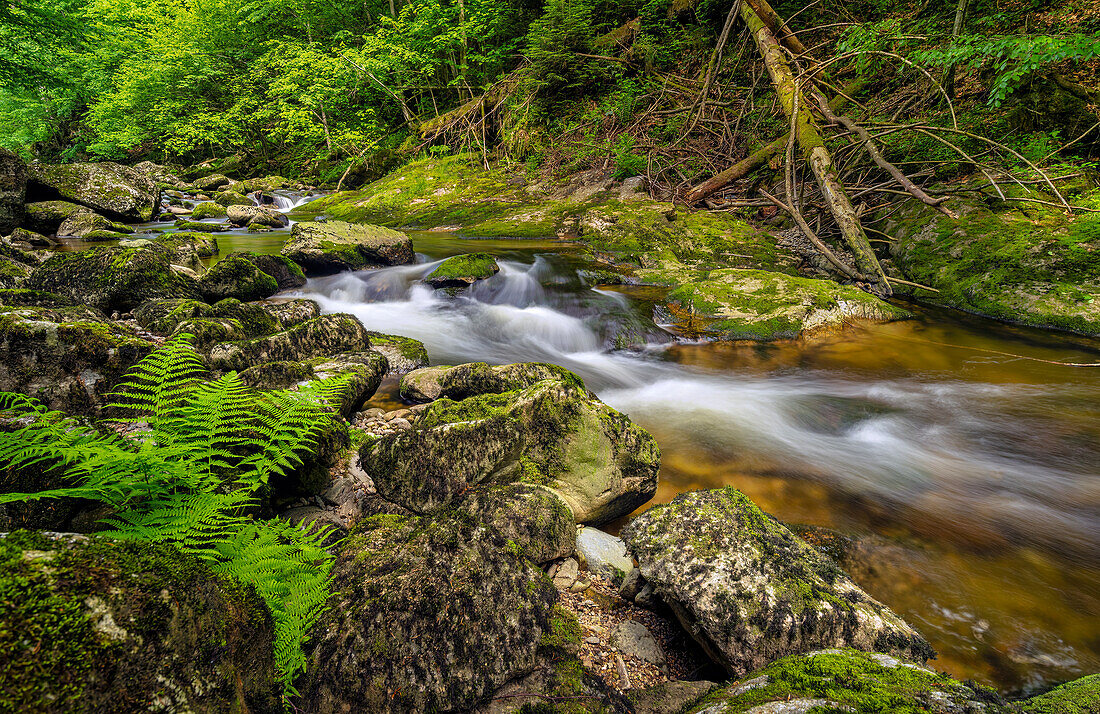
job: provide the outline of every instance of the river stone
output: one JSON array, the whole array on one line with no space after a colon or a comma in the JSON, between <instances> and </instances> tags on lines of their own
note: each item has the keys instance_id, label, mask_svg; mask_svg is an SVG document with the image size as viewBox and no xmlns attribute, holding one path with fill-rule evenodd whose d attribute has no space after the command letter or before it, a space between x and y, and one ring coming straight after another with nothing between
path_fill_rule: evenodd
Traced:
<instances>
[{"instance_id":1,"label":"river stone","mask_svg":"<svg viewBox=\"0 0 1100 714\"><path fill-rule=\"evenodd\" d=\"M186 261L192 260L191 253L196 258L213 257L219 253L219 245L216 237L207 233L197 232L176 232L154 237L151 242L162 245L171 249L176 252L176 262L180 264L187 264Z\"/></svg>"},{"instance_id":2,"label":"river stone","mask_svg":"<svg viewBox=\"0 0 1100 714\"><path fill-rule=\"evenodd\" d=\"M194 318L214 316L213 306L201 301L192 299L155 299L143 302L132 312L139 325L145 329L160 335L168 335L173 333L181 322Z\"/></svg>"},{"instance_id":3,"label":"river stone","mask_svg":"<svg viewBox=\"0 0 1100 714\"><path fill-rule=\"evenodd\" d=\"M716 683L704 680L694 681L677 681L664 682L641 689L632 690L628 695L635 714L666 714L683 711L686 707L698 701L718 687Z\"/></svg>"},{"instance_id":4,"label":"river stone","mask_svg":"<svg viewBox=\"0 0 1100 714\"><path fill-rule=\"evenodd\" d=\"M627 620L617 624L611 631L610 643L613 648L622 653L662 667L666 664L666 658L662 648L647 627L641 623L633 620Z\"/></svg>"},{"instance_id":5,"label":"river stone","mask_svg":"<svg viewBox=\"0 0 1100 714\"><path fill-rule=\"evenodd\" d=\"M277 320L284 330L296 325L307 322L320 316L320 308L315 301L304 299L295 299L284 301L264 303L264 309Z\"/></svg>"},{"instance_id":6,"label":"river stone","mask_svg":"<svg viewBox=\"0 0 1100 714\"><path fill-rule=\"evenodd\" d=\"M647 432L588 393L580 379L571 374L568 381L546 379L526 388L499 394L478 395L459 401L439 399L422 411L411 429L365 444L360 453L361 463L384 497L416 512L429 512L443 508L473 485L521 481L546 486L558 492L570 507L577 522L598 524L631 512L655 493L660 456L656 443Z\"/></svg>"},{"instance_id":7,"label":"river stone","mask_svg":"<svg viewBox=\"0 0 1100 714\"><path fill-rule=\"evenodd\" d=\"M330 607L310 633L307 643L309 666L299 685L303 710L320 714L354 711L387 712L448 712L468 710L507 682L536 668L540 642L551 630L550 608L556 593L543 572L514 551L486 526L464 519L378 516L361 520L344 545L333 568Z\"/></svg>"},{"instance_id":8,"label":"river stone","mask_svg":"<svg viewBox=\"0 0 1100 714\"><path fill-rule=\"evenodd\" d=\"M92 211L86 207L71 202L55 200L26 203L23 225L30 230L46 235L55 235L59 227L67 218L80 213L91 213Z\"/></svg>"},{"instance_id":9,"label":"river stone","mask_svg":"<svg viewBox=\"0 0 1100 714\"><path fill-rule=\"evenodd\" d=\"M226 209L227 220L237 226L258 225L272 227L283 227L289 225L289 220L287 216L272 208L261 206L230 205Z\"/></svg>"},{"instance_id":10,"label":"river stone","mask_svg":"<svg viewBox=\"0 0 1100 714\"><path fill-rule=\"evenodd\" d=\"M840 327L852 319L887 321L908 318L910 314L854 287L840 285L832 281L797 277L766 271L728 268L710 271L705 278L687 282L674 287L666 297L666 305L683 330L688 333L724 340L757 340L792 339L820 330Z\"/></svg>"},{"instance_id":11,"label":"river stone","mask_svg":"<svg viewBox=\"0 0 1100 714\"><path fill-rule=\"evenodd\" d=\"M215 173L196 179L192 183L193 187L202 191L212 191L231 185L231 180L223 174Z\"/></svg>"},{"instance_id":12,"label":"river stone","mask_svg":"<svg viewBox=\"0 0 1100 714\"><path fill-rule=\"evenodd\" d=\"M862 591L833 563L757 507L742 492L727 488L682 494L667 505L653 507L627 524L621 534L644 577L676 614L686 630L735 677L787 655L827 647L845 647L884 652L919 663L936 656L927 642L897 615Z\"/></svg>"},{"instance_id":13,"label":"river stone","mask_svg":"<svg viewBox=\"0 0 1100 714\"><path fill-rule=\"evenodd\" d=\"M389 364L389 370L391 374L403 375L428 366L429 362L428 354L424 343L412 338L370 331L368 332L373 350L382 354L386 357Z\"/></svg>"},{"instance_id":14,"label":"river stone","mask_svg":"<svg viewBox=\"0 0 1100 714\"><path fill-rule=\"evenodd\" d=\"M159 210L159 191L154 181L144 174L132 168L109 162L96 163L80 163L39 166L32 171L27 194L37 200L59 199L83 205L111 219L132 222L149 222Z\"/></svg>"},{"instance_id":15,"label":"river stone","mask_svg":"<svg viewBox=\"0 0 1100 714\"><path fill-rule=\"evenodd\" d=\"M433 288L459 288L471 285L478 280L487 279L498 273L500 269L494 257L484 253L474 253L455 256L446 259L438 266L423 280Z\"/></svg>"},{"instance_id":16,"label":"river stone","mask_svg":"<svg viewBox=\"0 0 1100 714\"><path fill-rule=\"evenodd\" d=\"M197 203L190 212L191 217L195 220L200 220L206 218L218 218L226 216L226 208L212 201Z\"/></svg>"},{"instance_id":17,"label":"river stone","mask_svg":"<svg viewBox=\"0 0 1100 714\"><path fill-rule=\"evenodd\" d=\"M200 292L207 301L215 301L227 298L233 298L243 301L259 300L270 296L278 292L278 283L273 277L262 271L252 262L237 254L232 254L220 261L202 275L199 281Z\"/></svg>"},{"instance_id":18,"label":"river stone","mask_svg":"<svg viewBox=\"0 0 1100 714\"><path fill-rule=\"evenodd\" d=\"M344 378L343 388L333 397L338 400L337 410L343 417L349 418L362 408L363 404L374 395L388 369L387 359L381 354L372 350L362 352L344 353L311 365L311 370L317 379L340 376Z\"/></svg>"},{"instance_id":19,"label":"river stone","mask_svg":"<svg viewBox=\"0 0 1100 714\"><path fill-rule=\"evenodd\" d=\"M445 371L440 377L440 396L455 400L462 400L471 396L501 393L523 389L544 380L553 380L566 382L581 389L585 388L583 382L571 372L556 365L545 363L518 363L505 365L491 366L483 362L476 362L459 365Z\"/></svg>"},{"instance_id":20,"label":"river stone","mask_svg":"<svg viewBox=\"0 0 1100 714\"><path fill-rule=\"evenodd\" d=\"M400 382L400 397L407 401L417 403L431 402L440 397L442 393L441 379L446 372L453 368L449 366L436 366L416 369L403 376Z\"/></svg>"},{"instance_id":21,"label":"river stone","mask_svg":"<svg viewBox=\"0 0 1100 714\"><path fill-rule=\"evenodd\" d=\"M231 190L214 192L213 201L216 203L227 208L234 205L243 206L252 206L256 204L247 196L239 192Z\"/></svg>"},{"instance_id":22,"label":"river stone","mask_svg":"<svg viewBox=\"0 0 1100 714\"><path fill-rule=\"evenodd\" d=\"M26 164L19 156L8 150L0 147L0 235L8 235L22 224L24 219L24 210L28 172Z\"/></svg>"},{"instance_id":23,"label":"river stone","mask_svg":"<svg viewBox=\"0 0 1100 714\"><path fill-rule=\"evenodd\" d=\"M217 344L210 350L209 363L214 369L242 371L254 365L276 361L302 361L315 357L331 356L345 352L363 352L370 348L369 340L361 323L352 315L337 313L322 316L267 337Z\"/></svg>"},{"instance_id":24,"label":"river stone","mask_svg":"<svg viewBox=\"0 0 1100 714\"><path fill-rule=\"evenodd\" d=\"M235 256L253 263L258 269L274 278L280 291L294 288L303 287L306 283L306 276L298 265L286 257L279 255L269 255L247 252L235 252L225 257L229 258Z\"/></svg>"},{"instance_id":25,"label":"river stone","mask_svg":"<svg viewBox=\"0 0 1100 714\"><path fill-rule=\"evenodd\" d=\"M252 588L213 573L202 561L161 543L120 541L71 534L19 532L0 534L0 643L6 665L0 669L0 692L8 710L45 713L141 711L249 712L271 714L282 711L278 679L273 656L273 621L264 603Z\"/></svg>"},{"instance_id":26,"label":"river stone","mask_svg":"<svg viewBox=\"0 0 1100 714\"><path fill-rule=\"evenodd\" d=\"M162 298L197 298L199 293L197 281L173 268L175 253L164 246L150 242L143 245L127 247L122 246L95 248L82 251L56 253L33 270L25 285L28 289L42 290L66 296L100 310L107 314L129 312L146 300Z\"/></svg>"},{"instance_id":27,"label":"river stone","mask_svg":"<svg viewBox=\"0 0 1100 714\"><path fill-rule=\"evenodd\" d=\"M946 675L880 654L847 649L828 649L783 658L725 688L712 693L700 702L684 710L692 714L803 714L820 711L851 712L855 714L877 714L883 712L929 712L935 714L1008 714L1013 711L996 693L976 685L963 684Z\"/></svg>"},{"instance_id":28,"label":"river stone","mask_svg":"<svg viewBox=\"0 0 1100 714\"><path fill-rule=\"evenodd\" d=\"M152 343L137 336L132 328L122 324L108 322L101 313L83 306L65 307L24 307L0 307L0 391L17 392L36 397L50 408L76 414L94 414L104 402L108 393L130 367L152 350Z\"/></svg>"},{"instance_id":29,"label":"river stone","mask_svg":"<svg viewBox=\"0 0 1100 714\"><path fill-rule=\"evenodd\" d=\"M385 266L412 263L414 258L411 239L403 233L382 226L353 224L340 221L321 222L299 222L292 227L292 235L282 249L282 254L298 263L309 274L325 274L374 266Z\"/></svg>"},{"instance_id":30,"label":"river stone","mask_svg":"<svg viewBox=\"0 0 1100 714\"><path fill-rule=\"evenodd\" d=\"M537 564L541 564L570 555L574 549L575 520L572 511L562 498L552 490L531 484L516 483L499 486L491 486L472 489L460 503L459 510L466 512L489 526L502 537L518 545L523 555Z\"/></svg>"},{"instance_id":31,"label":"river stone","mask_svg":"<svg viewBox=\"0 0 1100 714\"><path fill-rule=\"evenodd\" d=\"M584 561L589 571L608 579L615 583L620 583L626 575L635 569L632 560L626 551L625 545L621 539L605 532L591 527L583 527L576 534L576 547L578 554Z\"/></svg>"},{"instance_id":32,"label":"river stone","mask_svg":"<svg viewBox=\"0 0 1100 714\"><path fill-rule=\"evenodd\" d=\"M58 227L56 232L58 236L86 238L84 239L91 240L95 238L95 234L100 234L106 232L115 234L119 238L125 238L125 234L133 233L133 229L123 224L110 220L91 211L84 211L75 213L66 218Z\"/></svg>"},{"instance_id":33,"label":"river stone","mask_svg":"<svg viewBox=\"0 0 1100 714\"><path fill-rule=\"evenodd\" d=\"M1020 709L1027 714L1095 714L1100 711L1100 674L1094 674L1068 682L1045 693L1028 699L1020 703Z\"/></svg>"}]
</instances>

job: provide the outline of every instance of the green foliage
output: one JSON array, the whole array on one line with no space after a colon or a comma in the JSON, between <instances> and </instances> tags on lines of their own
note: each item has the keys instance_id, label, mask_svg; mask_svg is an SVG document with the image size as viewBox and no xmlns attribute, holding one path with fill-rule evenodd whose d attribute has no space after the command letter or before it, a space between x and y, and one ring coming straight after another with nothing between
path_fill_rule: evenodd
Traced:
<instances>
[{"instance_id":1,"label":"green foliage","mask_svg":"<svg viewBox=\"0 0 1100 714\"><path fill-rule=\"evenodd\" d=\"M531 76L540 97L557 101L593 93L608 79L608 72L593 60L579 55L593 53L592 43L597 34L592 19L593 7L589 0L549 0L542 16L532 23L528 36L526 55L532 63Z\"/></svg>"},{"instance_id":2,"label":"green foliage","mask_svg":"<svg viewBox=\"0 0 1100 714\"><path fill-rule=\"evenodd\" d=\"M213 570L254 586L270 607L276 626L275 656L287 693L293 693L292 678L306 666L301 647L308 631L326 607L331 557L321 545L328 532L307 533L279 520L259 520L248 514L269 478L295 468L334 418L332 406L341 388L340 377L318 384L312 391L259 393L246 388L234 372L209 382L200 358L189 346L190 335L180 335L137 364L122 382L111 409L118 415L113 428L93 428L18 394L0 393L0 416L21 420L18 429L0 434L0 465L15 472L41 473L58 486L31 493L0 493L0 504L49 498L81 498L97 501L112 508L103 535L126 540L146 540L168 543L207 562Z\"/></svg>"},{"instance_id":3,"label":"green foliage","mask_svg":"<svg viewBox=\"0 0 1100 714\"><path fill-rule=\"evenodd\" d=\"M614 162L615 168L613 174L615 178L620 179L627 178L641 174L647 169L648 161L647 156L634 153L634 137L628 134L622 134L614 146Z\"/></svg>"}]
</instances>

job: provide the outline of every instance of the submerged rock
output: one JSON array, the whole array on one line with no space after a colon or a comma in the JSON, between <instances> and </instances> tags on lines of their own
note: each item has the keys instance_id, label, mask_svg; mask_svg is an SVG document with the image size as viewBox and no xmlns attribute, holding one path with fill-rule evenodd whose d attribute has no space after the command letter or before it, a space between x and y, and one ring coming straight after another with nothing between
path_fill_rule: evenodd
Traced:
<instances>
[{"instance_id":1,"label":"submerged rock","mask_svg":"<svg viewBox=\"0 0 1100 714\"><path fill-rule=\"evenodd\" d=\"M728 488L682 494L667 505L655 506L627 524L621 535L648 583L674 611L686 630L735 677L787 655L828 647L852 647L921 662L936 656L927 642L901 618L855 585L838 567L761 510L739 491Z\"/></svg>"},{"instance_id":2,"label":"submerged rock","mask_svg":"<svg viewBox=\"0 0 1100 714\"><path fill-rule=\"evenodd\" d=\"M132 168L109 162L96 163L78 163L40 166L32 172L28 192L37 200L61 199L82 205L115 220L138 222L149 222L159 210L159 191L154 181L141 172Z\"/></svg>"},{"instance_id":3,"label":"submerged rock","mask_svg":"<svg viewBox=\"0 0 1100 714\"><path fill-rule=\"evenodd\" d=\"M590 395L576 376L566 372L567 379L546 379L505 392L480 394L457 401L441 398L422 411L411 429L366 444L360 452L361 463L384 497L418 513L439 510L474 485L521 481L546 486L559 493L572 510L577 522L599 523L624 515L649 499L656 490L660 453L649 433ZM522 365L514 365L513 371L522 373ZM445 372L445 379L459 367Z\"/></svg>"},{"instance_id":4,"label":"submerged rock","mask_svg":"<svg viewBox=\"0 0 1100 714\"><path fill-rule=\"evenodd\" d=\"M262 271L252 262L238 254L231 254L218 262L199 279L199 288L204 298L209 301L215 301L227 298L233 298L243 301L259 300L275 294L279 289L277 281L270 275Z\"/></svg>"},{"instance_id":5,"label":"submerged rock","mask_svg":"<svg viewBox=\"0 0 1100 714\"><path fill-rule=\"evenodd\" d=\"M249 340L235 341L215 345L210 351L209 362L216 369L241 371L253 366L267 362L288 361L300 362L315 357L331 356L345 352L362 352L369 349L370 343L362 324L353 316L338 313L321 316L272 335Z\"/></svg>"},{"instance_id":6,"label":"submerged rock","mask_svg":"<svg viewBox=\"0 0 1100 714\"><path fill-rule=\"evenodd\" d=\"M556 593L544 573L512 550L488 528L470 520L395 516L377 516L361 520L344 546L333 569L331 607L311 632L307 646L310 665L300 687L303 709L320 714L351 711L392 712L469 710L510 680L536 669L541 639L551 631L550 608Z\"/></svg>"},{"instance_id":7,"label":"submerged rock","mask_svg":"<svg viewBox=\"0 0 1100 714\"><path fill-rule=\"evenodd\" d=\"M71 534L17 532L0 535L0 642L6 666L0 669L0 691L11 710L56 713L114 711L245 711L274 714L282 710L273 652L273 622L267 608L252 588L211 572L203 562L160 543L118 541Z\"/></svg>"},{"instance_id":8,"label":"submerged rock","mask_svg":"<svg viewBox=\"0 0 1100 714\"><path fill-rule=\"evenodd\" d=\"M455 256L446 259L425 278L425 282L434 288L457 288L469 286L478 280L487 279L499 272L500 268L493 256L485 253L474 253Z\"/></svg>"},{"instance_id":9,"label":"submerged rock","mask_svg":"<svg viewBox=\"0 0 1100 714\"><path fill-rule=\"evenodd\" d=\"M19 156L4 148L0 147L0 235L7 235L20 226L24 219L24 209L28 172L26 164Z\"/></svg>"},{"instance_id":10,"label":"submerged rock","mask_svg":"<svg viewBox=\"0 0 1100 714\"><path fill-rule=\"evenodd\" d=\"M885 321L908 318L910 314L854 287L840 285L832 281L788 276L784 274L758 270L722 269L711 271L704 277L679 284L667 294L666 304L683 331L724 340L754 340L793 339L817 330L840 327L850 319Z\"/></svg>"},{"instance_id":11,"label":"submerged rock","mask_svg":"<svg viewBox=\"0 0 1100 714\"><path fill-rule=\"evenodd\" d=\"M992 691L961 683L946 675L879 653L870 653L849 649L829 649L786 657L745 677L739 682L717 691L685 710L691 714L802 714L821 711L875 714L886 712L928 712L936 714L1007 714L1012 710Z\"/></svg>"},{"instance_id":12,"label":"submerged rock","mask_svg":"<svg viewBox=\"0 0 1100 714\"><path fill-rule=\"evenodd\" d=\"M282 254L302 266L308 273L321 274L352 270L373 266L399 265L413 262L412 243L408 236L401 232L380 226L351 224L340 221L321 222L301 222L294 225L291 237L283 247Z\"/></svg>"}]
</instances>

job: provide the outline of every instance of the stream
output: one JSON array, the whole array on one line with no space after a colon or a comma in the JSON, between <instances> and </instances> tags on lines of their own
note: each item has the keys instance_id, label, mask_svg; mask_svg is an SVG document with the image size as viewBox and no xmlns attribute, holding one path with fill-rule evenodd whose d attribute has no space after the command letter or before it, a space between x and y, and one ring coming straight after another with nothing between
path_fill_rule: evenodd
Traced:
<instances>
[{"instance_id":1,"label":"stream","mask_svg":"<svg viewBox=\"0 0 1100 714\"><path fill-rule=\"evenodd\" d=\"M425 342L433 363L546 361L574 370L604 400L650 430L663 450L659 492L649 506L693 489L734 485L783 522L826 527L848 535L832 541L854 580L917 627L940 654L933 667L1010 692L1033 689L1100 671L1100 369L1072 368L1051 362L1099 362L1100 341L1006 325L948 310L911 306L918 319L857 328L818 341L759 344L713 344L676 341L666 326L654 322L657 294L651 289L592 285L584 280L585 263L573 247L559 242L465 240L448 233L411 233L419 264L315 278L293 296L315 299L325 311L357 315L368 329L413 337ZM442 257L474 251L494 253L501 273L453 296L419 283ZM234 250L278 251L289 230L258 234L218 233L223 255ZM279 198L284 210L306 199L289 193ZM391 378L380 398L393 400L397 386Z\"/></svg>"}]
</instances>

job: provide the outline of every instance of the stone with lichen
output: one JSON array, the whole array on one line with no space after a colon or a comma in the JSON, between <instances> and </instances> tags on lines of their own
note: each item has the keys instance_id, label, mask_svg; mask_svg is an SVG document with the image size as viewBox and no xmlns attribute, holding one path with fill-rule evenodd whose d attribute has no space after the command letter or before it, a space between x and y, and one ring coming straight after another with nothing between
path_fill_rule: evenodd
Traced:
<instances>
[{"instance_id":1,"label":"stone with lichen","mask_svg":"<svg viewBox=\"0 0 1100 714\"><path fill-rule=\"evenodd\" d=\"M398 231L380 226L352 224L339 221L321 222L299 222L292 227L292 235L281 250L282 254L299 264L307 273L322 274L372 267L404 264L413 262L412 243L408 236Z\"/></svg>"}]
</instances>

